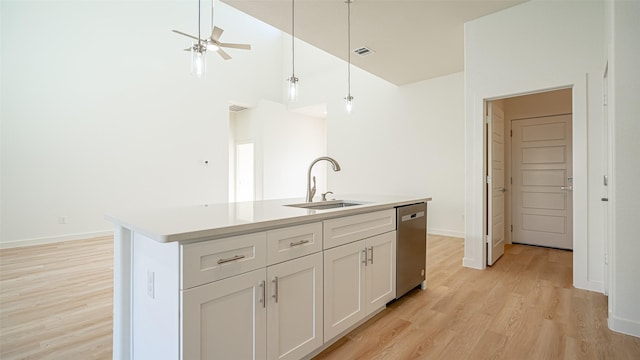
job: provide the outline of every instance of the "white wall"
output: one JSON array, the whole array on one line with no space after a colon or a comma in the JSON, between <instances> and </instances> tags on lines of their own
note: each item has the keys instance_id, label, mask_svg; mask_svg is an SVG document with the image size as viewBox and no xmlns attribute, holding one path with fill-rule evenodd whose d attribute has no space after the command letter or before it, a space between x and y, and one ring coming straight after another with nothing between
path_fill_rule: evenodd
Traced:
<instances>
[{"instance_id":1,"label":"white wall","mask_svg":"<svg viewBox=\"0 0 640 360\"><path fill-rule=\"evenodd\" d=\"M304 198L306 193L306 173L309 165L315 158L326 155L326 119L304 115L289 111L283 104L271 101L259 101L256 107L236 113L236 141L251 140L256 144L256 199L299 198ZM313 174L317 181L317 196L326 191L326 166L319 164L314 167Z\"/></svg>"},{"instance_id":2,"label":"white wall","mask_svg":"<svg viewBox=\"0 0 640 360\"><path fill-rule=\"evenodd\" d=\"M589 234L587 229L589 196L589 184L600 184L599 179L589 178L588 168L602 166L601 158L588 158L588 131L599 131L601 118L602 73L604 66L602 51L603 46L604 2L538 1L534 0L470 22L465 25L465 144L466 180L465 189L466 230L464 264L469 267L485 268L484 254L486 250L483 241L483 104L484 100L549 89L571 86L573 91L574 199L574 286L602 291L602 266L588 254L595 254L595 259L603 259L602 241Z\"/></svg>"},{"instance_id":3,"label":"white wall","mask_svg":"<svg viewBox=\"0 0 640 360\"><path fill-rule=\"evenodd\" d=\"M428 224L430 232L461 237L464 235L463 209L464 169L463 74L459 73L398 87L357 68L352 68L352 94L355 98L353 112L348 116L344 110L344 99L347 89L347 66L345 62L302 43L296 42L296 72L300 80L300 106L322 103L327 103L327 154L335 158L342 165L342 171L337 173L329 171L327 175L330 189L336 192L337 199L344 194L390 194L432 196L433 200L429 206Z\"/></svg>"},{"instance_id":4,"label":"white wall","mask_svg":"<svg viewBox=\"0 0 640 360\"><path fill-rule=\"evenodd\" d=\"M216 24L225 30L223 41L252 43L252 51L229 50L233 60L224 61L216 54L208 54L209 72L206 79L198 80L189 76L189 53L181 50L190 45L190 40L171 32L172 28L195 34L197 7L194 2L100 1L3 1L1 19L2 82L1 87L1 170L2 224L0 247L63 238L85 237L111 230L111 225L102 219L105 212L122 207L143 208L226 201L228 182L228 100L250 104L262 99L281 100L282 41L280 32L221 3L217 3ZM58 225L59 216L67 216L69 224ZM203 33L208 26L209 17L203 18ZM201 164L205 158L211 163L207 168Z\"/></svg>"},{"instance_id":5,"label":"white wall","mask_svg":"<svg viewBox=\"0 0 640 360\"><path fill-rule=\"evenodd\" d=\"M609 113L614 124L613 149L614 170L611 178L613 187L610 199L614 214L612 250L610 262L613 266L611 280L611 290L609 298L609 326L614 330L640 337L640 282L638 278L640 273L640 264L637 259L640 254L640 238L638 231L638 216L640 212L640 193L638 189L638 180L640 176L640 163L637 158L640 153L640 144L637 140L640 136L640 104L637 97L640 92L640 71L638 67L640 60L640 28L637 23L640 18L640 1L616 1L607 3L607 49L613 49L609 54L610 78Z\"/></svg>"}]
</instances>

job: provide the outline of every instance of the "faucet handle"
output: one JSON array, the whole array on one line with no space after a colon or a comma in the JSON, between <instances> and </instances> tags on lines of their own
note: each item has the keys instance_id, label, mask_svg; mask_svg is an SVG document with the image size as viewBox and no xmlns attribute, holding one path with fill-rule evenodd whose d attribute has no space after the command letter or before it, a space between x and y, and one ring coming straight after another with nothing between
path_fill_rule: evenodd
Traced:
<instances>
[{"instance_id":1,"label":"faucet handle","mask_svg":"<svg viewBox=\"0 0 640 360\"><path fill-rule=\"evenodd\" d=\"M326 196L328 194L335 194L331 191L327 191L327 192L321 194L322 200L323 201L327 201Z\"/></svg>"}]
</instances>

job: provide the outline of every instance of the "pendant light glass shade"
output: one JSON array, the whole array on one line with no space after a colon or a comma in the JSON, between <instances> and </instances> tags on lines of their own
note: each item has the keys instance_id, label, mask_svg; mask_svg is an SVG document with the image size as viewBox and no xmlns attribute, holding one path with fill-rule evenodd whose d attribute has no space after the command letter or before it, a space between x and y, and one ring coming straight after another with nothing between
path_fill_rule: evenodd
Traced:
<instances>
[{"instance_id":1,"label":"pendant light glass shade","mask_svg":"<svg viewBox=\"0 0 640 360\"><path fill-rule=\"evenodd\" d=\"M194 43L191 50L191 75L192 75L198 78L203 78L206 74L206 46L196 43Z\"/></svg>"},{"instance_id":2,"label":"pendant light glass shade","mask_svg":"<svg viewBox=\"0 0 640 360\"><path fill-rule=\"evenodd\" d=\"M293 77L288 78L288 99L291 101L297 101L299 93L298 92L298 83L299 79L293 75L291 76Z\"/></svg>"},{"instance_id":3,"label":"pendant light glass shade","mask_svg":"<svg viewBox=\"0 0 640 360\"><path fill-rule=\"evenodd\" d=\"M351 113L353 106L353 100L354 98L349 94L344 98L345 100L345 107L347 114L351 114Z\"/></svg>"}]
</instances>

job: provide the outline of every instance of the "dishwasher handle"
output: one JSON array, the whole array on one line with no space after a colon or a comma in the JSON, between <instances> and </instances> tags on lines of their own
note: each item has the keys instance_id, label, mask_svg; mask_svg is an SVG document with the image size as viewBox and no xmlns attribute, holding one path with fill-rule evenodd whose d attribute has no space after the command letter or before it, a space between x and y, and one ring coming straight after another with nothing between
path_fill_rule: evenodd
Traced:
<instances>
[{"instance_id":1,"label":"dishwasher handle","mask_svg":"<svg viewBox=\"0 0 640 360\"><path fill-rule=\"evenodd\" d=\"M401 222L413 220L425 216L425 212L424 211L420 211L415 213L405 215L401 217Z\"/></svg>"}]
</instances>

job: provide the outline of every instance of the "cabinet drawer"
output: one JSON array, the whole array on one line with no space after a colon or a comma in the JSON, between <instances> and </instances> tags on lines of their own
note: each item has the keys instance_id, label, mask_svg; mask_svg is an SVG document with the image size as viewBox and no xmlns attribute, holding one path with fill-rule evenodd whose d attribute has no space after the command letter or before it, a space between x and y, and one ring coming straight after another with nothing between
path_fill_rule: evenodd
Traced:
<instances>
[{"instance_id":1,"label":"cabinet drawer","mask_svg":"<svg viewBox=\"0 0 640 360\"><path fill-rule=\"evenodd\" d=\"M381 211L328 220L323 222L323 233L324 237L323 248L326 249L391 231L396 230L396 213L395 208Z\"/></svg>"},{"instance_id":2,"label":"cabinet drawer","mask_svg":"<svg viewBox=\"0 0 640 360\"><path fill-rule=\"evenodd\" d=\"M267 231L267 261L268 265L274 264L314 253L322 250L322 222L289 227Z\"/></svg>"},{"instance_id":3,"label":"cabinet drawer","mask_svg":"<svg viewBox=\"0 0 640 360\"><path fill-rule=\"evenodd\" d=\"M266 266L266 232L256 233L228 238L183 245L181 249L182 275L181 280L181 289L186 289L260 268Z\"/></svg>"}]
</instances>

